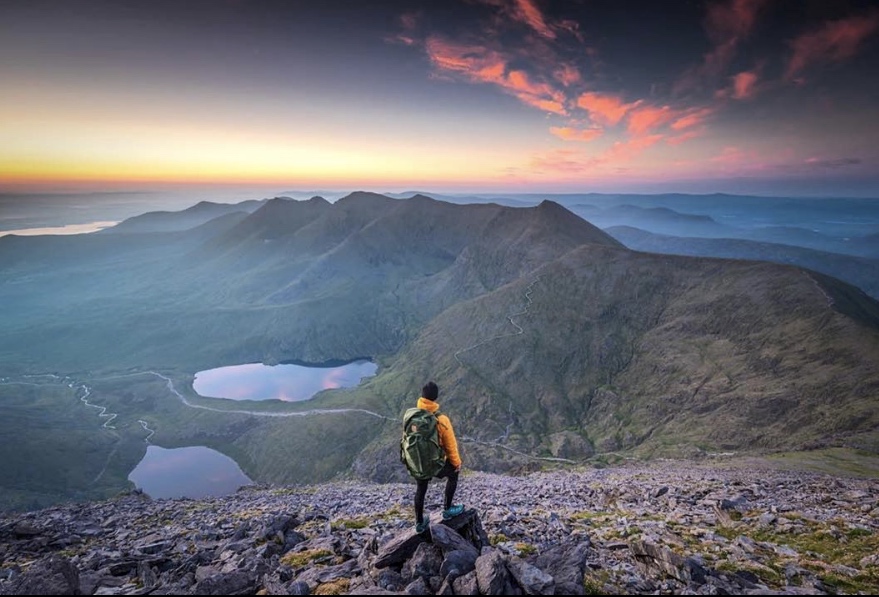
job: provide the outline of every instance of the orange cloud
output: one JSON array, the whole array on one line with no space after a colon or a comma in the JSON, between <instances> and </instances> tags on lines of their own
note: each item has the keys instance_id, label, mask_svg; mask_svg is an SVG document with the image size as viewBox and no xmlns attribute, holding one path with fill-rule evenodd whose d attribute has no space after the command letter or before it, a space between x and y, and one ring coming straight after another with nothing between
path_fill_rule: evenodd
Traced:
<instances>
[{"instance_id":1,"label":"orange cloud","mask_svg":"<svg viewBox=\"0 0 879 597\"><path fill-rule=\"evenodd\" d=\"M458 73L475 82L491 83L500 87L526 104L542 110L562 115L566 115L564 94L546 83L534 81L524 70L507 70L507 62L500 53L485 47L474 45L459 44L436 37L429 37L426 42L426 49L429 57L435 66L441 69Z\"/></svg>"},{"instance_id":2,"label":"orange cloud","mask_svg":"<svg viewBox=\"0 0 879 597\"><path fill-rule=\"evenodd\" d=\"M533 0L515 0L515 6L513 10L513 14L516 19L529 25L540 35L549 39L555 39L556 35L547 23L542 13Z\"/></svg>"},{"instance_id":3,"label":"orange cloud","mask_svg":"<svg viewBox=\"0 0 879 597\"><path fill-rule=\"evenodd\" d=\"M712 114L714 110L711 108L704 108L692 111L684 115L671 124L671 128L677 131L687 129L702 124L708 116Z\"/></svg>"},{"instance_id":4,"label":"orange cloud","mask_svg":"<svg viewBox=\"0 0 879 597\"><path fill-rule=\"evenodd\" d=\"M531 158L529 166L530 171L557 173L577 174L596 164L597 158L588 158L578 151L565 149L557 149L543 155L536 155Z\"/></svg>"},{"instance_id":5,"label":"orange cloud","mask_svg":"<svg viewBox=\"0 0 879 597\"><path fill-rule=\"evenodd\" d=\"M577 105L587 111L591 119L602 124L610 126L616 125L631 109L637 106L639 102L629 104L625 104L620 98L612 95L605 95L592 92L588 92L581 95L577 101Z\"/></svg>"},{"instance_id":6,"label":"orange cloud","mask_svg":"<svg viewBox=\"0 0 879 597\"><path fill-rule=\"evenodd\" d=\"M727 2L716 2L709 5L705 23L708 34L718 45L734 40L739 40L748 35L753 28L760 10L768 4L769 0L731 0Z\"/></svg>"},{"instance_id":7,"label":"orange cloud","mask_svg":"<svg viewBox=\"0 0 879 597\"><path fill-rule=\"evenodd\" d=\"M699 88L703 85L703 80L707 77L716 77L722 74L735 57L739 44L749 36L762 9L768 5L771 0L730 0L723 2L709 3L705 21L705 29L713 44L712 50L704 55L700 65L686 71L674 86L674 92L678 93Z\"/></svg>"},{"instance_id":8,"label":"orange cloud","mask_svg":"<svg viewBox=\"0 0 879 597\"><path fill-rule=\"evenodd\" d=\"M503 83L507 63L499 53L480 46L461 45L452 43L437 37L429 37L426 42L426 50L430 59L434 65L442 69L460 73L475 81L499 84Z\"/></svg>"},{"instance_id":9,"label":"orange cloud","mask_svg":"<svg viewBox=\"0 0 879 597\"><path fill-rule=\"evenodd\" d=\"M732 98L741 100L753 98L757 94L755 89L758 76L754 71L744 71L733 76L733 87Z\"/></svg>"},{"instance_id":10,"label":"orange cloud","mask_svg":"<svg viewBox=\"0 0 879 597\"><path fill-rule=\"evenodd\" d=\"M653 135L635 138L628 141L618 141L602 156L609 161L625 161L633 158L648 148L656 144L665 137L660 134Z\"/></svg>"},{"instance_id":11,"label":"orange cloud","mask_svg":"<svg viewBox=\"0 0 879 597\"><path fill-rule=\"evenodd\" d=\"M581 174L589 171L593 172L610 170L618 172L625 164L635 158L646 149L654 145L663 139L664 135L652 135L614 143L609 149L598 155L591 155L579 150L571 149L559 149L540 155L533 156L530 161L530 170L541 173L566 174Z\"/></svg>"},{"instance_id":12,"label":"orange cloud","mask_svg":"<svg viewBox=\"0 0 879 597\"><path fill-rule=\"evenodd\" d=\"M668 106L664 106L659 108L651 106L646 106L634 109L630 112L628 122L628 128L629 132L635 135L643 135L663 125L676 117L677 113Z\"/></svg>"},{"instance_id":13,"label":"orange cloud","mask_svg":"<svg viewBox=\"0 0 879 597\"><path fill-rule=\"evenodd\" d=\"M479 0L484 4L500 8L500 13L506 17L529 26L542 37L552 40L556 39L555 26L550 24L534 0ZM567 20L559 24L562 29L567 29Z\"/></svg>"},{"instance_id":14,"label":"orange cloud","mask_svg":"<svg viewBox=\"0 0 879 597\"><path fill-rule=\"evenodd\" d=\"M580 129L569 127L551 127L550 132L554 135L566 141L577 141L588 142L600 137L604 132L600 129L595 128L591 129Z\"/></svg>"},{"instance_id":15,"label":"orange cloud","mask_svg":"<svg viewBox=\"0 0 879 597\"><path fill-rule=\"evenodd\" d=\"M879 11L866 16L858 16L827 23L816 31L802 35L791 42L793 53L786 69L785 78L790 80L813 63L840 62L848 59L856 54L862 42L879 28Z\"/></svg>"},{"instance_id":16,"label":"orange cloud","mask_svg":"<svg viewBox=\"0 0 879 597\"><path fill-rule=\"evenodd\" d=\"M560 68L555 71L554 75L557 81L566 87L576 84L581 82L581 76L577 68L569 64L565 64Z\"/></svg>"},{"instance_id":17,"label":"orange cloud","mask_svg":"<svg viewBox=\"0 0 879 597\"><path fill-rule=\"evenodd\" d=\"M701 136L704 132L704 130L691 130L675 136L667 137L665 140L667 144L675 146L683 143L690 140Z\"/></svg>"}]
</instances>

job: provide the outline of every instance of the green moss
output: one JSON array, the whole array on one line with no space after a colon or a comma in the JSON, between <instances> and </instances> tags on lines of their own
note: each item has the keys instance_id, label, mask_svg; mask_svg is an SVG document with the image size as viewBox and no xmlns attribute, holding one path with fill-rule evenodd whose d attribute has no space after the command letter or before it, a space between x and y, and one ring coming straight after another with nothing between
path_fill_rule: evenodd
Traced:
<instances>
[{"instance_id":1,"label":"green moss","mask_svg":"<svg viewBox=\"0 0 879 597\"><path fill-rule=\"evenodd\" d=\"M328 557L334 555L330 551L321 549L319 550L310 550L299 552L291 552L282 556L279 562L292 568L297 568L309 565L322 558Z\"/></svg>"},{"instance_id":2,"label":"green moss","mask_svg":"<svg viewBox=\"0 0 879 597\"><path fill-rule=\"evenodd\" d=\"M335 581L321 584L315 589L314 594L317 595L340 595L347 594L350 584L350 579L343 578Z\"/></svg>"},{"instance_id":3,"label":"green moss","mask_svg":"<svg viewBox=\"0 0 879 597\"><path fill-rule=\"evenodd\" d=\"M372 521L366 517L357 517L359 518L337 520L332 526L335 529L360 529L368 527Z\"/></svg>"},{"instance_id":4,"label":"green moss","mask_svg":"<svg viewBox=\"0 0 879 597\"><path fill-rule=\"evenodd\" d=\"M516 550L518 551L520 556L526 556L535 554L538 551L537 548L530 544L522 542L518 542L515 546Z\"/></svg>"},{"instance_id":5,"label":"green moss","mask_svg":"<svg viewBox=\"0 0 879 597\"><path fill-rule=\"evenodd\" d=\"M489 537L489 541L492 546L496 546L497 544L509 541L509 539L503 532L498 534L493 534Z\"/></svg>"}]
</instances>

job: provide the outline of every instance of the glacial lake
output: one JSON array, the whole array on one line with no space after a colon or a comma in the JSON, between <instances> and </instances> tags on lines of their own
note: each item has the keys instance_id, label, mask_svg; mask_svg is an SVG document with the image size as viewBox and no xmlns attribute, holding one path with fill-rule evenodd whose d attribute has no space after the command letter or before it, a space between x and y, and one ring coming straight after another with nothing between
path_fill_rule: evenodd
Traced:
<instances>
[{"instance_id":1,"label":"glacial lake","mask_svg":"<svg viewBox=\"0 0 879 597\"><path fill-rule=\"evenodd\" d=\"M202 446L167 449L150 444L145 455L127 478L153 499L182 497L197 498L223 496L235 492L239 487L252 484L251 480L247 477L233 459L215 450Z\"/></svg>"},{"instance_id":2,"label":"glacial lake","mask_svg":"<svg viewBox=\"0 0 879 597\"><path fill-rule=\"evenodd\" d=\"M308 400L322 390L340 388L355 387L365 377L375 376L377 365L369 360L361 359L346 364L330 366L293 364L282 364L271 366L258 363L222 367L199 372L195 376L193 388L200 396L240 400L268 400L275 399L289 402Z\"/></svg>"}]
</instances>

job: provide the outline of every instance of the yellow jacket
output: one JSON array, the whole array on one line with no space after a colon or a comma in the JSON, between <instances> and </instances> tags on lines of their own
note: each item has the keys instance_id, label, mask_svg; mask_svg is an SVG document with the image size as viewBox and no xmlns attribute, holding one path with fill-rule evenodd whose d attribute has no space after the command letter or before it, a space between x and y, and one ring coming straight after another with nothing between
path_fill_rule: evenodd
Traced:
<instances>
[{"instance_id":1,"label":"yellow jacket","mask_svg":"<svg viewBox=\"0 0 879 597\"><path fill-rule=\"evenodd\" d=\"M448 460L453 466L457 467L461 466L461 459L458 450L456 437L450 420L446 415L441 414L437 416L439 441L441 446L445 452ZM439 405L437 402L421 397L417 401L417 408L423 409L433 413L439 410Z\"/></svg>"}]
</instances>

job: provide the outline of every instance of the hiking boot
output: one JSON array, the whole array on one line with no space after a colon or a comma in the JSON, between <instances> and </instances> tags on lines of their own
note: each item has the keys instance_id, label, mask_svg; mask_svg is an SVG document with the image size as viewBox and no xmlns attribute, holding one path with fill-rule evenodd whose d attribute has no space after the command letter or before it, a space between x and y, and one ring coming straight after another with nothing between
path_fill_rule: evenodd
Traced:
<instances>
[{"instance_id":1,"label":"hiking boot","mask_svg":"<svg viewBox=\"0 0 879 597\"><path fill-rule=\"evenodd\" d=\"M447 509L443 510L442 516L443 520L448 520L455 517L459 515L463 512L464 508L463 504L456 504Z\"/></svg>"},{"instance_id":2,"label":"hiking boot","mask_svg":"<svg viewBox=\"0 0 879 597\"><path fill-rule=\"evenodd\" d=\"M429 528L429 521L425 519L422 523L417 523L415 527L416 533L420 535L426 532Z\"/></svg>"}]
</instances>

